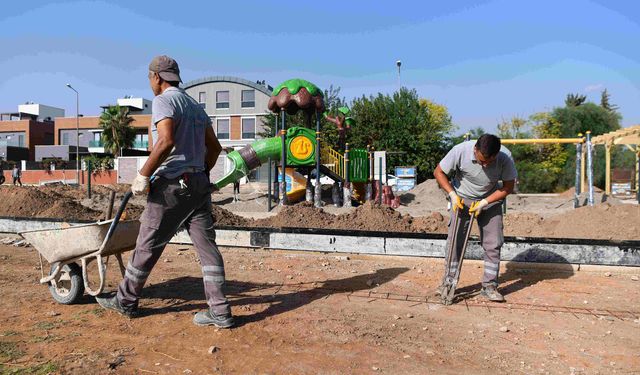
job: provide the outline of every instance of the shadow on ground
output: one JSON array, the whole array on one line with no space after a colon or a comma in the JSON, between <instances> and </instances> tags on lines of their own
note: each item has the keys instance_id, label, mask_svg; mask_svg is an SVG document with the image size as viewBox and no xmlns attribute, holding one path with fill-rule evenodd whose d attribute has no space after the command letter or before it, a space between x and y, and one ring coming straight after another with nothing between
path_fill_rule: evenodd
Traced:
<instances>
[{"instance_id":1,"label":"shadow on ground","mask_svg":"<svg viewBox=\"0 0 640 375\"><path fill-rule=\"evenodd\" d=\"M325 298L333 294L371 289L367 284L368 280L374 279L378 285L383 285L409 270L409 268L388 268L379 270L372 274L368 273L347 278L305 283L297 283L287 284L286 290L281 289L282 285L276 284L246 282L242 281L227 281L226 292L232 306L268 304L267 308L254 314L238 316L237 326L260 321L268 317L294 310L321 298ZM152 315L178 311L195 311L207 308L204 292L202 279L188 276L170 280L149 286L143 290L143 298L155 298L164 300L167 304L163 307L152 309L142 309L142 315ZM269 290L268 294L260 294L262 290ZM295 288L302 289L290 291Z\"/></svg>"},{"instance_id":2,"label":"shadow on ground","mask_svg":"<svg viewBox=\"0 0 640 375\"><path fill-rule=\"evenodd\" d=\"M506 264L506 272L500 276L498 290L506 297L510 294L517 292L528 287L533 286L543 280L560 279L568 279L574 274L572 265L563 257L555 253L549 251L536 249L529 249L520 253ZM478 295L482 287L481 282L460 288L456 292L458 300L468 299ZM530 262L552 263L555 267L547 269L533 269L525 264Z\"/></svg>"}]
</instances>

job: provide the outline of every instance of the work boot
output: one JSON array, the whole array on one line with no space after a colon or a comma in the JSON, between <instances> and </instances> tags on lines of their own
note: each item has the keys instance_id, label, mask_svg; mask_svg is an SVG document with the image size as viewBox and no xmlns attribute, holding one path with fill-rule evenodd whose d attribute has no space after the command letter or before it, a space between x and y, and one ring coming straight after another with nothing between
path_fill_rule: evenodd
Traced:
<instances>
[{"instance_id":1,"label":"work boot","mask_svg":"<svg viewBox=\"0 0 640 375\"><path fill-rule=\"evenodd\" d=\"M112 310L117 312L129 318L134 318L138 316L138 311L137 307L130 307L122 306L116 295L115 294L111 296L107 295L100 295L95 297L95 298L99 305L105 309Z\"/></svg>"},{"instance_id":2,"label":"work boot","mask_svg":"<svg viewBox=\"0 0 640 375\"><path fill-rule=\"evenodd\" d=\"M489 285L482 288L481 295L494 302L505 302L505 300L504 296L497 291L497 287L493 285Z\"/></svg>"},{"instance_id":3,"label":"work boot","mask_svg":"<svg viewBox=\"0 0 640 375\"><path fill-rule=\"evenodd\" d=\"M194 324L201 326L207 326L212 325L219 328L230 328L234 325L234 321L233 317L230 313L228 314L219 315L213 314L208 310L196 313L193 319Z\"/></svg>"}]
</instances>

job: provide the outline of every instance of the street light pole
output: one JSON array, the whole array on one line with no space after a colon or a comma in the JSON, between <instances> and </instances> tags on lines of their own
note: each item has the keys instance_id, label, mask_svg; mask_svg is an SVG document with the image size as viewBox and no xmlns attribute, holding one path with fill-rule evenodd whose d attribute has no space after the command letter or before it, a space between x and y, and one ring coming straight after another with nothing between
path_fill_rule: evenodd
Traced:
<instances>
[{"instance_id":1,"label":"street light pole","mask_svg":"<svg viewBox=\"0 0 640 375\"><path fill-rule=\"evenodd\" d=\"M401 64L402 64L401 60L398 60L397 59L396 64L398 71L398 88L400 91L401 85Z\"/></svg>"},{"instance_id":2,"label":"street light pole","mask_svg":"<svg viewBox=\"0 0 640 375\"><path fill-rule=\"evenodd\" d=\"M80 185L80 170L79 147L79 95L78 91L74 88L68 83L65 85L76 93L76 170L77 184Z\"/></svg>"}]
</instances>

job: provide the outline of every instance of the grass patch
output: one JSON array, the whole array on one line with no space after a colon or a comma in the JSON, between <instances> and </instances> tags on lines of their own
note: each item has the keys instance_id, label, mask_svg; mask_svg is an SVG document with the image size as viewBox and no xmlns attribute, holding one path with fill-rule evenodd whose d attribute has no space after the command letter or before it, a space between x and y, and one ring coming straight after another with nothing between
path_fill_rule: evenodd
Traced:
<instances>
[{"instance_id":1,"label":"grass patch","mask_svg":"<svg viewBox=\"0 0 640 375\"><path fill-rule=\"evenodd\" d=\"M26 353L17 347L16 343L12 342L0 341L0 361L5 362L12 361L21 357Z\"/></svg>"},{"instance_id":2,"label":"grass patch","mask_svg":"<svg viewBox=\"0 0 640 375\"><path fill-rule=\"evenodd\" d=\"M48 321L44 321L38 322L35 326L35 328L43 330L51 330L60 327L64 322L59 320L57 321L52 321L54 322Z\"/></svg>"},{"instance_id":3,"label":"grass patch","mask_svg":"<svg viewBox=\"0 0 640 375\"><path fill-rule=\"evenodd\" d=\"M41 343L43 342L47 343L61 341L62 339L63 338L55 335L46 334L48 335L42 336L38 336L34 337L29 341L32 343Z\"/></svg>"},{"instance_id":4,"label":"grass patch","mask_svg":"<svg viewBox=\"0 0 640 375\"><path fill-rule=\"evenodd\" d=\"M59 371L59 367L56 363L50 362L45 363L26 367L18 366L15 367L11 366L0 365L0 374L5 375L30 374L31 375L45 375L57 373Z\"/></svg>"},{"instance_id":5,"label":"grass patch","mask_svg":"<svg viewBox=\"0 0 640 375\"><path fill-rule=\"evenodd\" d=\"M8 330L1 333L0 336L4 337L8 337L15 336L19 335L19 332L11 330Z\"/></svg>"}]
</instances>

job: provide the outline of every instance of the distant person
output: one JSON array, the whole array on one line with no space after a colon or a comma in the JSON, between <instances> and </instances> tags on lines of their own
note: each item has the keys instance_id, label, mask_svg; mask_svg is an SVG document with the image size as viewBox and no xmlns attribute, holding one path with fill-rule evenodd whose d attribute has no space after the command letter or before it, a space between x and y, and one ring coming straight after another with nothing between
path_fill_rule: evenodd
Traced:
<instances>
[{"instance_id":1,"label":"distant person","mask_svg":"<svg viewBox=\"0 0 640 375\"><path fill-rule=\"evenodd\" d=\"M20 186L22 186L21 177L21 170L19 166L15 164L12 172L13 184L15 186L17 182Z\"/></svg>"},{"instance_id":2,"label":"distant person","mask_svg":"<svg viewBox=\"0 0 640 375\"><path fill-rule=\"evenodd\" d=\"M4 184L5 180L6 180L4 174L4 165L1 159L0 161L0 185L3 184Z\"/></svg>"},{"instance_id":3,"label":"distant person","mask_svg":"<svg viewBox=\"0 0 640 375\"><path fill-rule=\"evenodd\" d=\"M476 214L481 243L484 250L484 270L481 295L494 302L504 302L504 297L497 291L501 247L504 241L503 230L502 202L513 190L517 174L516 167L509 150L501 146L500 138L490 134L484 134L475 141L467 141L454 146L440 162L434 171L434 175L441 188L449 194L451 201L451 216L458 214L457 210L463 210L464 214L459 216L459 232L455 234L451 219L449 222L448 243L456 237L458 246L452 256L450 269L445 269L445 274L438 292L442 293L445 283L449 286L456 274L464 237L470 218L469 214ZM502 181L501 187L498 181Z\"/></svg>"},{"instance_id":4,"label":"distant person","mask_svg":"<svg viewBox=\"0 0 640 375\"><path fill-rule=\"evenodd\" d=\"M240 182L238 181L234 181L233 186L233 203L238 202L239 198L240 190Z\"/></svg>"},{"instance_id":5,"label":"distant person","mask_svg":"<svg viewBox=\"0 0 640 375\"><path fill-rule=\"evenodd\" d=\"M168 242L175 234L180 226L184 225L197 251L201 264L208 310L196 313L193 320L196 325L213 325L220 328L231 328L234 324L229 304L223 292L225 277L223 259L216 244L209 178L209 172L214 167L222 148L214 133L211 120L202 107L180 87L179 65L169 56L157 56L150 62L148 77L154 96L152 107L152 123L157 131L157 139L147 160L132 183L131 190L135 195L148 194L147 204L140 219L141 223L135 250L130 258L124 279L119 284L117 293L114 297L100 296L95 298L102 307L114 310L131 318L138 314L138 301L146 281Z\"/></svg>"}]
</instances>

